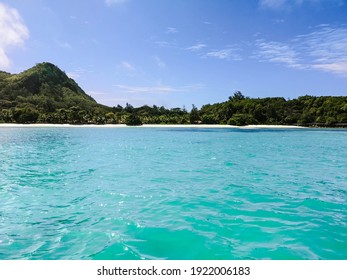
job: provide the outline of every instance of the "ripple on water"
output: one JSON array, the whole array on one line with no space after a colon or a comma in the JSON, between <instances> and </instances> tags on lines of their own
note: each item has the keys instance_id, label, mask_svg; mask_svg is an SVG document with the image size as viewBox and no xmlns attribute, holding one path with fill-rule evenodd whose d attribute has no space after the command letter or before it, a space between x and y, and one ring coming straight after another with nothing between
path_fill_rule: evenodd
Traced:
<instances>
[{"instance_id":1,"label":"ripple on water","mask_svg":"<svg viewBox=\"0 0 347 280\"><path fill-rule=\"evenodd\" d=\"M2 170L0 176L0 259L347 259L347 187L345 170L347 165L347 134L340 131L300 130L266 130L244 131L235 129L227 130L179 129L116 129L68 128L14 129L8 130L0 128L0 159Z\"/></svg>"}]
</instances>

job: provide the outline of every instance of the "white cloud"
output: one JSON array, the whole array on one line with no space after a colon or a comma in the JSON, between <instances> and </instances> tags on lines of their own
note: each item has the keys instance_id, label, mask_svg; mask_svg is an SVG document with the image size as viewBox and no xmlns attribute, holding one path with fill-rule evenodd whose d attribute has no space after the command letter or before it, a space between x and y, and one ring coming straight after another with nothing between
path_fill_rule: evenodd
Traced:
<instances>
[{"instance_id":1,"label":"white cloud","mask_svg":"<svg viewBox=\"0 0 347 280\"><path fill-rule=\"evenodd\" d=\"M265 8L274 9L280 9L284 7L287 2L287 0L260 0L260 3L261 7Z\"/></svg>"},{"instance_id":2,"label":"white cloud","mask_svg":"<svg viewBox=\"0 0 347 280\"><path fill-rule=\"evenodd\" d=\"M73 48L72 47L71 44L70 44L67 42L63 42L57 41L58 46L62 48L69 49Z\"/></svg>"},{"instance_id":3,"label":"white cloud","mask_svg":"<svg viewBox=\"0 0 347 280\"><path fill-rule=\"evenodd\" d=\"M95 96L99 96L108 95L111 93L99 91L88 90L87 93L88 95Z\"/></svg>"},{"instance_id":4,"label":"white cloud","mask_svg":"<svg viewBox=\"0 0 347 280\"><path fill-rule=\"evenodd\" d=\"M184 92L188 92L197 91L202 89L206 86L204 84L200 83L195 83L197 84L193 84L187 85L182 87L181 91Z\"/></svg>"},{"instance_id":5,"label":"white cloud","mask_svg":"<svg viewBox=\"0 0 347 280\"><path fill-rule=\"evenodd\" d=\"M237 61L238 60L242 60L241 56L237 53L236 49L232 48L224 48L226 49L214 50L209 52L205 54L205 57L211 57L226 60L233 60Z\"/></svg>"},{"instance_id":6,"label":"white cloud","mask_svg":"<svg viewBox=\"0 0 347 280\"><path fill-rule=\"evenodd\" d=\"M172 27L168 27L166 32L167 34L171 34L178 33L178 30L176 28Z\"/></svg>"},{"instance_id":7,"label":"white cloud","mask_svg":"<svg viewBox=\"0 0 347 280\"><path fill-rule=\"evenodd\" d=\"M336 5L341 6L345 4L343 0L293 0L259 0L259 4L262 8L274 10L279 10L290 9L296 6L299 7L305 3L315 5L325 2L323 3L328 3L332 5Z\"/></svg>"},{"instance_id":8,"label":"white cloud","mask_svg":"<svg viewBox=\"0 0 347 280\"><path fill-rule=\"evenodd\" d=\"M106 105L112 106L116 106L116 104L121 104L125 105L127 102L131 102L129 103L133 104L134 99L128 96L120 96L118 95L114 92L109 92L94 90L87 90L86 93L91 96L99 103Z\"/></svg>"},{"instance_id":9,"label":"white cloud","mask_svg":"<svg viewBox=\"0 0 347 280\"><path fill-rule=\"evenodd\" d=\"M200 90L205 87L204 86L203 84L191 84L182 86L174 87L166 85L161 85L163 84L159 83L152 86L140 86L126 85L118 84L114 85L121 93L128 94L167 94L174 93L191 92Z\"/></svg>"},{"instance_id":10,"label":"white cloud","mask_svg":"<svg viewBox=\"0 0 347 280\"><path fill-rule=\"evenodd\" d=\"M305 51L307 56L311 57L312 61L311 62L312 68L320 69L322 70L339 74L347 75L347 26L331 27L333 26L324 25L317 30L309 34L300 36L296 40L304 53Z\"/></svg>"},{"instance_id":11,"label":"white cloud","mask_svg":"<svg viewBox=\"0 0 347 280\"><path fill-rule=\"evenodd\" d=\"M305 69L310 69L321 70L332 73L347 76L347 26L345 25L338 26L320 25L313 32L295 37L291 40L285 43L279 42L268 42L264 40L257 40L256 45L257 49L255 57L260 61L264 61L282 63L290 67Z\"/></svg>"},{"instance_id":12,"label":"white cloud","mask_svg":"<svg viewBox=\"0 0 347 280\"><path fill-rule=\"evenodd\" d=\"M90 69L87 69L79 67L72 71L69 71L66 73L68 77L73 79L84 78L85 75L87 74L94 73L94 71Z\"/></svg>"},{"instance_id":13,"label":"white cloud","mask_svg":"<svg viewBox=\"0 0 347 280\"><path fill-rule=\"evenodd\" d=\"M347 59L344 61L332 63L320 64L316 64L312 65L313 68L321 70L328 72L330 72L345 76L347 76Z\"/></svg>"},{"instance_id":14,"label":"white cloud","mask_svg":"<svg viewBox=\"0 0 347 280\"><path fill-rule=\"evenodd\" d=\"M285 22L285 20L283 19L277 19L273 20L273 23L277 24L281 24Z\"/></svg>"},{"instance_id":15,"label":"white cloud","mask_svg":"<svg viewBox=\"0 0 347 280\"><path fill-rule=\"evenodd\" d=\"M188 84L188 85L173 87L175 86L164 85L160 82L150 85L138 86L140 85L131 85L119 84L113 85L115 89L110 91L88 90L87 93L96 99L99 103L111 106L116 106L116 104L120 104L124 105L127 103L131 104L136 107L142 106L145 104L151 103L153 104L167 106L167 100L168 96L176 94L181 94L192 93L200 91L205 86L202 84Z\"/></svg>"},{"instance_id":16,"label":"white cloud","mask_svg":"<svg viewBox=\"0 0 347 280\"><path fill-rule=\"evenodd\" d=\"M196 44L190 47L186 48L186 50L196 51L204 48L208 46L206 45L201 43L197 43L199 44Z\"/></svg>"},{"instance_id":17,"label":"white cloud","mask_svg":"<svg viewBox=\"0 0 347 280\"><path fill-rule=\"evenodd\" d=\"M106 5L110 6L113 5L117 4L121 4L127 1L128 0L105 0Z\"/></svg>"},{"instance_id":18,"label":"white cloud","mask_svg":"<svg viewBox=\"0 0 347 280\"><path fill-rule=\"evenodd\" d=\"M1 3L0 4L0 63L0 67L8 68L10 64L10 60L7 55L7 52L11 47L22 46L24 42L29 36L29 30L25 25L20 15L17 10L9 7Z\"/></svg>"},{"instance_id":19,"label":"white cloud","mask_svg":"<svg viewBox=\"0 0 347 280\"><path fill-rule=\"evenodd\" d=\"M10 61L6 54L4 50L0 47L0 67L4 67L5 68L9 66L10 65Z\"/></svg>"},{"instance_id":20,"label":"white cloud","mask_svg":"<svg viewBox=\"0 0 347 280\"><path fill-rule=\"evenodd\" d=\"M121 63L121 67L126 70L130 71L134 71L135 69L135 67L133 65L126 61L124 61Z\"/></svg>"},{"instance_id":21,"label":"white cloud","mask_svg":"<svg viewBox=\"0 0 347 280\"><path fill-rule=\"evenodd\" d=\"M77 78L81 77L81 73L74 71L70 71L72 72L67 72L66 75L70 78L76 80Z\"/></svg>"},{"instance_id":22,"label":"white cloud","mask_svg":"<svg viewBox=\"0 0 347 280\"><path fill-rule=\"evenodd\" d=\"M297 67L295 68L301 67L300 63L298 61L298 55L290 46L283 43L277 42L267 42L262 40L258 40L256 44L259 49L257 54L257 58L261 61L265 61L272 62L282 63L286 64L291 67Z\"/></svg>"},{"instance_id":23,"label":"white cloud","mask_svg":"<svg viewBox=\"0 0 347 280\"><path fill-rule=\"evenodd\" d=\"M154 43L157 47L162 48L168 48L175 49L179 48L175 42L161 41L154 41Z\"/></svg>"},{"instance_id":24,"label":"white cloud","mask_svg":"<svg viewBox=\"0 0 347 280\"><path fill-rule=\"evenodd\" d=\"M173 92L177 92L178 90L172 87L163 85L147 86L134 86L122 85L118 84L114 86L126 93L146 94L151 94L149 93L156 94L164 94Z\"/></svg>"},{"instance_id":25,"label":"white cloud","mask_svg":"<svg viewBox=\"0 0 347 280\"><path fill-rule=\"evenodd\" d=\"M157 65L160 69L164 69L166 68L166 64L157 56L154 56L155 61Z\"/></svg>"}]
</instances>

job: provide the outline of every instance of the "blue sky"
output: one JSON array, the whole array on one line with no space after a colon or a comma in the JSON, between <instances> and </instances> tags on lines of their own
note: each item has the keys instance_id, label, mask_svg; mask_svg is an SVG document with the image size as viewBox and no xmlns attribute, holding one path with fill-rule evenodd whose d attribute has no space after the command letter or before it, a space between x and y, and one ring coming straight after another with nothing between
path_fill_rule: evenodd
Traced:
<instances>
[{"instance_id":1,"label":"blue sky","mask_svg":"<svg viewBox=\"0 0 347 280\"><path fill-rule=\"evenodd\" d=\"M63 0L57 1L43 0L0 0L0 70L17 73L33 66L39 62L48 61L55 64L76 80L83 89L101 103L112 106L128 102L135 106L156 104L168 107L185 107L189 110L193 104L199 107L204 104L224 101L237 90L250 97L269 97L278 96L293 98L306 94L317 95L347 95L347 1L339 0L150 0Z\"/></svg>"}]
</instances>

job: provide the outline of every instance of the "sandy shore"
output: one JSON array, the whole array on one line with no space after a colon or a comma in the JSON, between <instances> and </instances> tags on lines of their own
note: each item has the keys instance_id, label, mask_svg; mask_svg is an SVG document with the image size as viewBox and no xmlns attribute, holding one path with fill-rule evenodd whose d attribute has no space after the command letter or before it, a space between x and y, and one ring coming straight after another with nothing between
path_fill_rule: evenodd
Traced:
<instances>
[{"instance_id":1,"label":"sandy shore","mask_svg":"<svg viewBox=\"0 0 347 280\"><path fill-rule=\"evenodd\" d=\"M148 128L211 128L226 129L231 128L246 129L268 128L275 129L277 128L281 129L285 128L286 129L293 128L295 129L300 128L304 128L299 126L279 125L250 125L241 127L228 125L210 125L206 124L198 125L185 124L187 125L153 124L146 124L139 127ZM45 128L53 127L60 128L71 128L76 127L91 128L131 128L131 126L127 126L124 124L116 124L94 125L96 124L88 125L81 125L59 124L25 124L5 123L1 123L0 128L32 128L40 127Z\"/></svg>"},{"instance_id":2,"label":"sandy shore","mask_svg":"<svg viewBox=\"0 0 347 280\"><path fill-rule=\"evenodd\" d=\"M249 128L247 129L256 128L283 128L287 129L292 128L297 129L306 128L301 126L287 125L249 125L242 128Z\"/></svg>"}]
</instances>

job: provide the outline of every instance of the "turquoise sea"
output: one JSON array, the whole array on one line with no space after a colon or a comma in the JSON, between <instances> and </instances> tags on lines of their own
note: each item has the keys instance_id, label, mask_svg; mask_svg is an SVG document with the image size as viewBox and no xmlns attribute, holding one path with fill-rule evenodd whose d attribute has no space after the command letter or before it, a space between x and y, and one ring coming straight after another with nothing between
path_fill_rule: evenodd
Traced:
<instances>
[{"instance_id":1,"label":"turquoise sea","mask_svg":"<svg viewBox=\"0 0 347 280\"><path fill-rule=\"evenodd\" d=\"M0 259L347 259L347 130L313 129L229 129L155 128L111 128L65 127L61 128L0 128Z\"/></svg>"}]
</instances>

